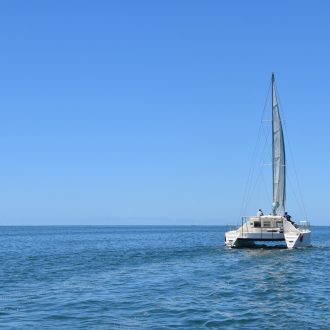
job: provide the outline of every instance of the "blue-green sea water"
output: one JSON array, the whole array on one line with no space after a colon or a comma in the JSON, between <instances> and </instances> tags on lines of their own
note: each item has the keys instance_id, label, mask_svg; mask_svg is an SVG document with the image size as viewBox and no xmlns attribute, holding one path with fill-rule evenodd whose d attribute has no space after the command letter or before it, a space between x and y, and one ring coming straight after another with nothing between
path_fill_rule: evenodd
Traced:
<instances>
[{"instance_id":1,"label":"blue-green sea water","mask_svg":"<svg viewBox=\"0 0 330 330\"><path fill-rule=\"evenodd\" d=\"M0 227L0 327L6 329L208 329L330 329L330 227L313 227L313 247L300 250L272 249L227 249L223 246L224 226L63 226L59 227Z\"/></svg>"}]
</instances>

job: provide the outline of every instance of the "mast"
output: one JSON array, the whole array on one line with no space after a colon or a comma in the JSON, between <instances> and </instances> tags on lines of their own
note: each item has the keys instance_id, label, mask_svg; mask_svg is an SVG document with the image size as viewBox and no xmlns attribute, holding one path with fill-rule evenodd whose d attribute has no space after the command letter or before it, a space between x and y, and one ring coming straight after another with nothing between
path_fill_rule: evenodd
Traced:
<instances>
[{"instance_id":1,"label":"mast","mask_svg":"<svg viewBox=\"0 0 330 330\"><path fill-rule=\"evenodd\" d=\"M273 71L271 79L272 89L272 112L272 171L273 189L273 193L272 210L272 214L275 215L276 215L276 211L275 207L276 207L274 188L275 187L274 176L274 134L274 96L275 82L275 78L274 73Z\"/></svg>"},{"instance_id":2,"label":"mast","mask_svg":"<svg viewBox=\"0 0 330 330\"><path fill-rule=\"evenodd\" d=\"M286 187L286 173L285 150L283 131L281 119L277 100L275 82L275 77L273 72L272 75L272 163L273 185L273 192L272 215L278 215L283 216L285 211Z\"/></svg>"}]
</instances>

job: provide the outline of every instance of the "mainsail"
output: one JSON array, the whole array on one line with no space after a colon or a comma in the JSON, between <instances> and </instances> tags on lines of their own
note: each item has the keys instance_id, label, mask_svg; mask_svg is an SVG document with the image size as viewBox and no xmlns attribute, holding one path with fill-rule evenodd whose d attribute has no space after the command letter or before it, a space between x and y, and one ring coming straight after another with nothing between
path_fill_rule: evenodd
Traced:
<instances>
[{"instance_id":1,"label":"mainsail","mask_svg":"<svg viewBox=\"0 0 330 330\"><path fill-rule=\"evenodd\" d=\"M272 76L272 158L273 180L273 206L272 204L273 215L278 215L283 216L285 211L286 187L286 174L285 153L285 149L283 132L281 119L276 95L275 82L274 73Z\"/></svg>"}]
</instances>

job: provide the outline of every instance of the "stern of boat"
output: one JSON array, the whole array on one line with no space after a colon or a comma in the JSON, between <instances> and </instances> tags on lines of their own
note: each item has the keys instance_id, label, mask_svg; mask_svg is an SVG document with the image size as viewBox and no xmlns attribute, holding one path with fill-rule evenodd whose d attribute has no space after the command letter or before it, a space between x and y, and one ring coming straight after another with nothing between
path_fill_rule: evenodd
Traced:
<instances>
[{"instance_id":1,"label":"stern of boat","mask_svg":"<svg viewBox=\"0 0 330 330\"><path fill-rule=\"evenodd\" d=\"M284 232L285 239L288 249L302 248L306 247L311 246L311 234L310 225L308 222L304 221L298 225L294 225L288 222L286 223L285 228L285 234Z\"/></svg>"},{"instance_id":2,"label":"stern of boat","mask_svg":"<svg viewBox=\"0 0 330 330\"><path fill-rule=\"evenodd\" d=\"M237 230L230 230L232 231L227 231L225 234L225 245L228 247L234 247L236 243L239 236L239 234Z\"/></svg>"}]
</instances>

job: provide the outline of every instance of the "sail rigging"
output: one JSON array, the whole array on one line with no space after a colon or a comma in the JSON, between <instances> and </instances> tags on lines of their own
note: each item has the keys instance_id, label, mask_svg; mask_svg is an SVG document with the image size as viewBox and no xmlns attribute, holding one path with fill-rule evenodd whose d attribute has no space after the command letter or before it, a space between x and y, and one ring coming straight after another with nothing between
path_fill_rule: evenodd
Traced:
<instances>
[{"instance_id":1,"label":"sail rigging","mask_svg":"<svg viewBox=\"0 0 330 330\"><path fill-rule=\"evenodd\" d=\"M272 78L272 159L273 181L273 202L272 207L273 215L278 215L283 216L285 212L286 190L286 170L285 149L283 131L282 125L276 93L275 82L275 78L273 73Z\"/></svg>"},{"instance_id":2,"label":"sail rigging","mask_svg":"<svg viewBox=\"0 0 330 330\"><path fill-rule=\"evenodd\" d=\"M225 233L225 245L230 248L235 247L258 247L256 246L264 247L263 242L285 242L287 248L291 249L296 248L311 246L311 232L309 222L305 221L297 224L290 215L285 212L286 196L286 159L283 129L276 91L274 74L272 74L271 86L272 104L272 157L273 191L273 197L272 214L264 214L260 208L256 215L242 217L240 226L233 230L230 230ZM266 142L265 146L269 146ZM263 148L263 152L267 149Z\"/></svg>"}]
</instances>

